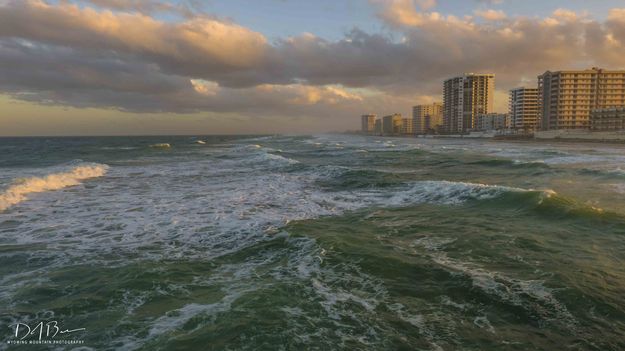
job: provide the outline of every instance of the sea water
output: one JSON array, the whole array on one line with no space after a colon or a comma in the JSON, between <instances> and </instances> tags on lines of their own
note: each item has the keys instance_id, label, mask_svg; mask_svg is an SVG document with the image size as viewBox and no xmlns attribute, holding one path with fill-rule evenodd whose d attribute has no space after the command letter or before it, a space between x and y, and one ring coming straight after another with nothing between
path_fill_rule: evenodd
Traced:
<instances>
[{"instance_id":1,"label":"sea water","mask_svg":"<svg viewBox=\"0 0 625 351\"><path fill-rule=\"evenodd\" d=\"M300 349L337 350L625 350L625 147L616 145L559 143L507 142L458 139L401 139L335 135L309 136L258 136L50 138L0 138L0 350L23 347L10 345L16 323L58 322L68 329L85 328L70 337L84 341L80 346L32 346L28 349L125 350L281 350Z\"/></svg>"}]
</instances>

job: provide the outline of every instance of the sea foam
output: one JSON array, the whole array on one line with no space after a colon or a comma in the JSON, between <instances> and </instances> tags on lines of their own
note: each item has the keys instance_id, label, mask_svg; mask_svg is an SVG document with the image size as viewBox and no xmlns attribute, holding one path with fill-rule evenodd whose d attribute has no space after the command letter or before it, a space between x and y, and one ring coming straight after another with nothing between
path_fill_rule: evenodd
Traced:
<instances>
[{"instance_id":1,"label":"sea foam","mask_svg":"<svg viewBox=\"0 0 625 351\"><path fill-rule=\"evenodd\" d=\"M4 211L10 207L19 203L27 199L26 195L32 193L36 193L56 190L71 186L79 185L82 180L103 176L106 172L109 166L100 164L85 166L78 166L67 172L55 173L42 177L32 177L19 180L0 194L0 212Z\"/></svg>"}]
</instances>

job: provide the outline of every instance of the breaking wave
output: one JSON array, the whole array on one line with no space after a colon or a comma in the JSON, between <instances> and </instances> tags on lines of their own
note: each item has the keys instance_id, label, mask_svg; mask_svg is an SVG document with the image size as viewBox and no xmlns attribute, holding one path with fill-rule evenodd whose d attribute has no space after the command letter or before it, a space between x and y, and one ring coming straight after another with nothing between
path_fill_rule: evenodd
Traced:
<instances>
[{"instance_id":1,"label":"breaking wave","mask_svg":"<svg viewBox=\"0 0 625 351\"><path fill-rule=\"evenodd\" d=\"M345 196L349 199L352 195L356 197L352 200L360 199L362 201L369 202L369 205L378 205L398 207L410 205L428 203L433 204L456 205L475 200L490 200L502 197L508 194L532 194L538 196L537 203L543 198L549 197L555 194L552 190L547 190L543 191L503 186L474 183L443 181L416 181L393 191L378 189L360 191Z\"/></svg>"},{"instance_id":2,"label":"breaking wave","mask_svg":"<svg viewBox=\"0 0 625 351\"><path fill-rule=\"evenodd\" d=\"M150 145L148 145L152 148L164 148L166 149L171 148L171 144L167 143L159 143Z\"/></svg>"},{"instance_id":3,"label":"breaking wave","mask_svg":"<svg viewBox=\"0 0 625 351\"><path fill-rule=\"evenodd\" d=\"M13 185L6 189L0 196L0 212L4 211L10 207L19 203L27 199L27 195L31 193L37 193L56 190L71 186L79 185L82 180L91 178L100 177L104 175L108 169L108 165L98 164L87 166L78 166L67 172L55 173L42 177L32 177L19 180Z\"/></svg>"}]
</instances>

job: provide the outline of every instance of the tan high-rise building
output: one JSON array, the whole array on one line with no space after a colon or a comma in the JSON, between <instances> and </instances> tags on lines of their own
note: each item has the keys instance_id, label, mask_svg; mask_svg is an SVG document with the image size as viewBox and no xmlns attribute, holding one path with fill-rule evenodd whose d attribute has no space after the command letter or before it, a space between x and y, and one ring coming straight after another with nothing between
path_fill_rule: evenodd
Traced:
<instances>
[{"instance_id":1,"label":"tan high-rise building","mask_svg":"<svg viewBox=\"0 0 625 351\"><path fill-rule=\"evenodd\" d=\"M382 117L382 130L383 134L387 135L400 134L402 133L402 128L403 122L402 115L398 113Z\"/></svg>"},{"instance_id":2,"label":"tan high-rise building","mask_svg":"<svg viewBox=\"0 0 625 351\"><path fill-rule=\"evenodd\" d=\"M493 113L488 114L479 114L477 117L477 121L474 130L481 131L498 131L503 130L508 128L509 124L509 114Z\"/></svg>"},{"instance_id":3,"label":"tan high-rise building","mask_svg":"<svg viewBox=\"0 0 625 351\"><path fill-rule=\"evenodd\" d=\"M383 133L382 126L382 120L380 119L376 119L375 122L375 127L374 134L376 135L380 135Z\"/></svg>"},{"instance_id":4,"label":"tan high-rise building","mask_svg":"<svg viewBox=\"0 0 625 351\"><path fill-rule=\"evenodd\" d=\"M414 132L413 119L411 118L402 118L402 129L401 133L404 134L413 134Z\"/></svg>"},{"instance_id":5,"label":"tan high-rise building","mask_svg":"<svg viewBox=\"0 0 625 351\"><path fill-rule=\"evenodd\" d=\"M620 131L625 130L625 107L611 107L613 108L592 109L590 117L591 125L591 129L595 131Z\"/></svg>"},{"instance_id":6,"label":"tan high-rise building","mask_svg":"<svg viewBox=\"0 0 625 351\"><path fill-rule=\"evenodd\" d=\"M494 111L494 100L495 78L495 74L477 74L469 73L462 76L447 79L444 83L444 92L443 117L445 130L449 133L462 133L474 129L476 124L478 115L490 113Z\"/></svg>"},{"instance_id":7,"label":"tan high-rise building","mask_svg":"<svg viewBox=\"0 0 625 351\"><path fill-rule=\"evenodd\" d=\"M538 84L539 118L541 130L570 129L590 129L590 115L592 110L612 107L625 106L625 71L610 71L597 68L587 69L589 70L546 72L538 77Z\"/></svg>"},{"instance_id":8,"label":"tan high-rise building","mask_svg":"<svg viewBox=\"0 0 625 351\"><path fill-rule=\"evenodd\" d=\"M439 102L433 102L435 103L424 105L417 105L413 107L412 124L413 122L413 132L416 134L424 134L431 130L435 130L442 122L443 104Z\"/></svg>"},{"instance_id":9,"label":"tan high-rise building","mask_svg":"<svg viewBox=\"0 0 625 351\"><path fill-rule=\"evenodd\" d=\"M361 115L361 132L364 134L373 134L375 131L375 127L376 115L374 114L369 114L365 115Z\"/></svg>"},{"instance_id":10,"label":"tan high-rise building","mask_svg":"<svg viewBox=\"0 0 625 351\"><path fill-rule=\"evenodd\" d=\"M426 131L426 133L439 133L443 131L443 116L441 113L440 115L436 115L428 116L425 117L425 122L424 126Z\"/></svg>"},{"instance_id":11,"label":"tan high-rise building","mask_svg":"<svg viewBox=\"0 0 625 351\"><path fill-rule=\"evenodd\" d=\"M529 88L522 87L510 90L509 105L510 128L525 131L533 131L537 129L538 125L538 88Z\"/></svg>"}]
</instances>

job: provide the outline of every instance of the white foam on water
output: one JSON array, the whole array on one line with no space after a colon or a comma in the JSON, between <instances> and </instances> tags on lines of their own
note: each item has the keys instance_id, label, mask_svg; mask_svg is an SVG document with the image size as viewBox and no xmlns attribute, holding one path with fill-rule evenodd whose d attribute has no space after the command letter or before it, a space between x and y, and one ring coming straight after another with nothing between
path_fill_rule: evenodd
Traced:
<instances>
[{"instance_id":1,"label":"white foam on water","mask_svg":"<svg viewBox=\"0 0 625 351\"><path fill-rule=\"evenodd\" d=\"M158 143L150 145L151 148L171 148L171 144L167 143Z\"/></svg>"},{"instance_id":2,"label":"white foam on water","mask_svg":"<svg viewBox=\"0 0 625 351\"><path fill-rule=\"evenodd\" d=\"M602 157L591 156L577 155L572 156L561 156L549 158L542 160L545 163L551 165L559 165L580 164L593 163L599 161L603 161L606 159Z\"/></svg>"},{"instance_id":3,"label":"white foam on water","mask_svg":"<svg viewBox=\"0 0 625 351\"><path fill-rule=\"evenodd\" d=\"M389 189L369 189L346 192L338 192L332 199L334 204L346 210L355 210L366 207L374 206L399 207L427 203L433 204L458 205L471 200L485 200L494 199L508 193L517 193L532 192L537 190L475 183L444 181L417 181ZM546 197L556 193L552 190L543 191Z\"/></svg>"},{"instance_id":4,"label":"white foam on water","mask_svg":"<svg viewBox=\"0 0 625 351\"><path fill-rule=\"evenodd\" d=\"M433 237L428 236L424 236L414 240L410 245L412 247L422 247L429 251L438 251L457 240L455 238Z\"/></svg>"},{"instance_id":5,"label":"white foam on water","mask_svg":"<svg viewBox=\"0 0 625 351\"><path fill-rule=\"evenodd\" d=\"M470 278L474 287L506 303L521 307L530 312L539 316L542 322L555 324L565 328L575 330L578 324L577 320L568 310L566 306L556 299L554 295L554 290L544 286L544 281L538 280L522 280L509 277L502 273L488 270L466 262L462 262L448 257L444 252L431 255L434 262L453 271L458 272ZM482 326L489 330L488 326L483 322Z\"/></svg>"},{"instance_id":6,"label":"white foam on water","mask_svg":"<svg viewBox=\"0 0 625 351\"><path fill-rule=\"evenodd\" d=\"M615 189L613 190L620 194L625 194L625 183L619 183L615 184L612 184L612 188Z\"/></svg>"},{"instance_id":7,"label":"white foam on water","mask_svg":"<svg viewBox=\"0 0 625 351\"><path fill-rule=\"evenodd\" d=\"M495 334L496 334L495 328L492 325L486 316L479 316L474 319L473 323L477 326L482 329L484 329L490 333Z\"/></svg>"},{"instance_id":8,"label":"white foam on water","mask_svg":"<svg viewBox=\"0 0 625 351\"><path fill-rule=\"evenodd\" d=\"M206 305L195 303L188 304L176 310L168 312L167 314L157 319L151 323L151 327L147 338L151 339L173 330L180 328L191 319L201 314L213 318L219 313L225 312L229 310L232 303L241 295L238 293L234 293L224 297L221 301L211 304Z\"/></svg>"},{"instance_id":9,"label":"white foam on water","mask_svg":"<svg viewBox=\"0 0 625 351\"><path fill-rule=\"evenodd\" d=\"M53 209L40 206L24 211L25 217L18 229L21 234L11 239L22 244L43 243L66 252L60 259L83 258L93 261L101 255L107 257L103 265L123 264L123 255L140 253L142 259L160 259L165 257L173 259L210 258L234 252L280 232L280 228L290 221L338 215L368 207L408 206L421 203L458 204L471 200L493 199L507 192L520 192L529 190L482 184L442 181L419 181L382 189L371 188L341 191L323 190L319 186L317 181L338 176L351 169L341 166L305 167L294 169L298 161L279 154L269 147L240 144L213 150L205 148L206 159L195 159L191 161L128 165L116 168L113 173L86 194L77 194L54 203ZM77 177L98 176L106 170L106 166L93 166L92 173L76 170ZM111 255L120 258L119 262L111 259Z\"/></svg>"},{"instance_id":10,"label":"white foam on water","mask_svg":"<svg viewBox=\"0 0 625 351\"><path fill-rule=\"evenodd\" d=\"M506 193L513 192L527 192L532 190L503 186L461 182L439 181L424 181L414 183L413 187L407 192L397 194L393 196L391 202L399 205L412 202L414 197L417 202L437 203L446 204L457 204L471 200L484 200L496 198Z\"/></svg>"},{"instance_id":11,"label":"white foam on water","mask_svg":"<svg viewBox=\"0 0 625 351\"><path fill-rule=\"evenodd\" d=\"M274 234L280 235L280 228L289 221L335 215L372 206L406 206L423 203L455 205L472 200L489 200L510 192L525 192L534 190L485 184L442 181L419 181L382 189L359 189L347 191L323 191L316 182L320 179L335 176L350 169L342 166L330 166L292 172L297 161L283 156L268 147L258 146L227 147L217 150L201 147L207 158L192 161L117 167L86 195L81 193L58 202L55 209L42 208L39 213L26 213L19 228L19 241L44 242L53 249L70 248L62 252L75 264L82 258L91 263L116 264L113 260L99 261L99 255L131 253L140 259L197 259L206 260L242 249ZM352 335L353 330L341 324L341 319L352 318L357 325L364 328L371 321L354 314L353 305L365 316L376 314L376 306L393 302L380 281L357 271L357 267L335 267L331 257L324 256L320 248L311 240L297 255L290 255L285 269L270 273L275 277L291 281L295 278L308 283L311 300L320 305L326 315L338 318L331 333L366 344L365 336L375 340L375 332ZM206 316L208 320L229 309L241 295L264 287L257 281L252 282L257 273L256 269L267 261L285 257L278 255L231 266L223 265L220 272L212 272L205 282L193 281L202 285L222 284L229 287L220 301L188 302L146 322L149 326L142 337L127 338L126 348L143 346L146 337L157 338L184 325L196 316ZM559 309L552 291L541 282L516 280L469 265L463 265L434 253L450 270L467 275L474 282L474 286L506 302L512 301L531 308L524 299L528 294L547 310L542 316L570 318L564 306ZM427 336L427 315L405 309L398 313L400 318L415 326L422 325ZM301 327L302 334L310 332L310 324L319 316L303 315L304 310L284 307L284 311L304 321ZM124 300L131 315L151 297L142 295L127 295ZM412 244L430 251L439 250L452 242L423 239ZM398 148L419 148L414 145L397 141ZM436 349L435 336L430 328L432 348ZM124 257L119 264L128 264L128 259ZM357 149L370 150L370 144ZM344 144L350 148L356 142ZM378 149L386 148L378 143Z\"/></svg>"},{"instance_id":12,"label":"white foam on water","mask_svg":"<svg viewBox=\"0 0 625 351\"><path fill-rule=\"evenodd\" d=\"M4 211L10 207L26 200L28 194L58 190L66 187L78 185L84 180L103 176L108 169L108 165L96 164L98 165L80 166L76 167L67 172L55 173L42 177L33 177L19 180L3 192L0 196L0 212Z\"/></svg>"},{"instance_id":13,"label":"white foam on water","mask_svg":"<svg viewBox=\"0 0 625 351\"><path fill-rule=\"evenodd\" d=\"M608 164L601 164L601 167L586 168L587 170L597 172L608 176L619 177L625 176L625 170L624 170L619 166L614 167L616 168L611 168L615 166Z\"/></svg>"},{"instance_id":14,"label":"white foam on water","mask_svg":"<svg viewBox=\"0 0 625 351\"><path fill-rule=\"evenodd\" d=\"M406 306L400 303L393 303L386 306L393 312L403 321L410 324L418 329L420 334L427 340L430 345L432 351L443 351L444 349L436 342L439 338L434 330L428 325L428 321L424 315L412 312L412 313L407 310ZM454 323L449 321L448 324Z\"/></svg>"}]
</instances>

